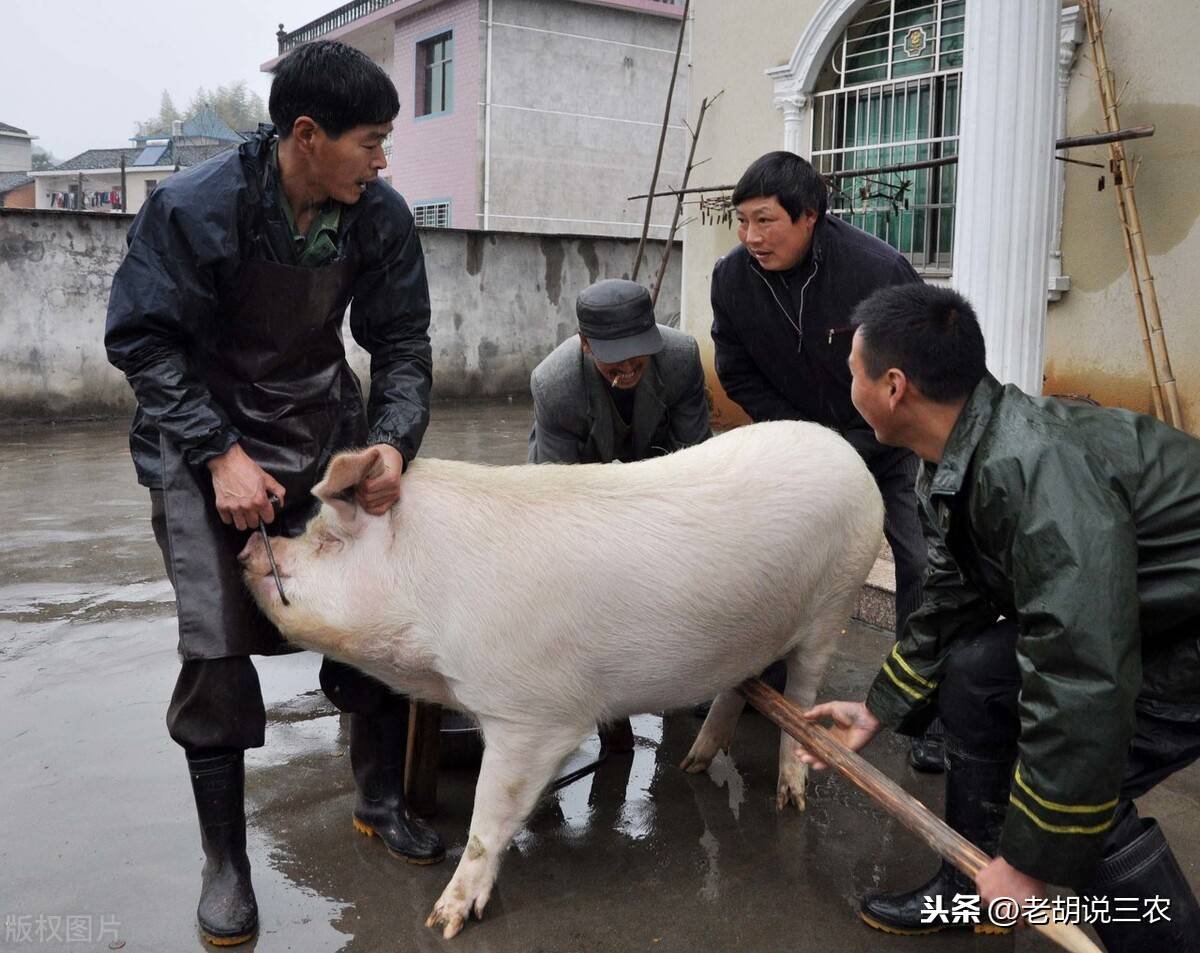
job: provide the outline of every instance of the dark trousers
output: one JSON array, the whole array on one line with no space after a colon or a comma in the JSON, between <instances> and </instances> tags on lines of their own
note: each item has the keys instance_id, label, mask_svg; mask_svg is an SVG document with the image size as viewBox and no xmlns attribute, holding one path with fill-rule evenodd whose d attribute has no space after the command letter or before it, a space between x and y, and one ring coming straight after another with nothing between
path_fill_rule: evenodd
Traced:
<instances>
[{"instance_id":1,"label":"dark trousers","mask_svg":"<svg viewBox=\"0 0 1200 953\"><path fill-rule=\"evenodd\" d=\"M257 673L250 656L183 660L165 720L170 737L194 756L215 749L244 749L264 746L266 714ZM350 666L325 657L320 670L319 681L326 696L342 712L358 714L402 713L408 698L394 692L384 684Z\"/></svg>"},{"instance_id":2,"label":"dark trousers","mask_svg":"<svg viewBox=\"0 0 1200 953\"><path fill-rule=\"evenodd\" d=\"M972 637L955 642L938 693L939 712L949 737L966 752L992 760L1016 757L1020 728L1017 703L1021 680L1016 655L1017 625L1005 619ZM1109 831L1103 855L1111 854L1142 829L1131 821L1138 816L1132 800L1144 794L1161 781L1200 758L1200 706L1139 698L1136 703L1136 720L1117 812L1118 820Z\"/></svg>"},{"instance_id":3,"label":"dark trousers","mask_svg":"<svg viewBox=\"0 0 1200 953\"><path fill-rule=\"evenodd\" d=\"M922 586L927 565L927 550L919 519L915 489L919 460L911 451L897 448L885 448L880 452L863 457L881 492L885 508L885 535L893 553L896 577L896 638L901 638L907 617L920 606L922 599Z\"/></svg>"},{"instance_id":4,"label":"dark trousers","mask_svg":"<svg viewBox=\"0 0 1200 953\"><path fill-rule=\"evenodd\" d=\"M166 720L169 735L191 755L226 749L244 749L264 746L266 715L257 672L249 656L230 656L220 658L183 660L168 709ZM340 711L367 715L399 710L408 703L406 697L395 693L384 684L350 666L325 657L318 678L324 693ZM174 585L173 568L169 556L162 492L151 490L151 518L153 531L163 557L167 574Z\"/></svg>"}]
</instances>

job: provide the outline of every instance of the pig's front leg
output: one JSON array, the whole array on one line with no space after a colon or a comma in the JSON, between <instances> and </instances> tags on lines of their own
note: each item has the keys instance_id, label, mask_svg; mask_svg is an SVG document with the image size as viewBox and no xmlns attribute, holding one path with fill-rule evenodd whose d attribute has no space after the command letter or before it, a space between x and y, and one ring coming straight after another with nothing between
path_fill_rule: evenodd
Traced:
<instances>
[{"instance_id":1,"label":"pig's front leg","mask_svg":"<svg viewBox=\"0 0 1200 953\"><path fill-rule=\"evenodd\" d=\"M714 699L700 731L680 767L691 774L706 771L718 751L728 751L732 741L737 722L745 706L745 700L735 689L721 693Z\"/></svg>"},{"instance_id":2,"label":"pig's front leg","mask_svg":"<svg viewBox=\"0 0 1200 953\"><path fill-rule=\"evenodd\" d=\"M482 721L485 744L466 849L454 874L426 922L427 927L442 926L445 939L453 938L461 929L473 910L479 919L488 901L504 851L531 811L559 765L582 741L593 728L590 723L571 727L518 725Z\"/></svg>"}]
</instances>

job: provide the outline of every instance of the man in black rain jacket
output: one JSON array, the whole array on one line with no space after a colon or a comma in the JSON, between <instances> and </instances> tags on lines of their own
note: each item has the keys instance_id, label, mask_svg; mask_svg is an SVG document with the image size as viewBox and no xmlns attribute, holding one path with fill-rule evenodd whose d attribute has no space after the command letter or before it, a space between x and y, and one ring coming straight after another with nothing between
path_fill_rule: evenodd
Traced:
<instances>
[{"instance_id":1,"label":"man in black rain jacket","mask_svg":"<svg viewBox=\"0 0 1200 953\"><path fill-rule=\"evenodd\" d=\"M740 245L715 263L711 292L716 372L724 390L754 421L796 419L813 421L838 430L859 452L874 476L886 506L885 532L896 564L895 627L902 632L907 615L920 604L926 556L913 493L918 461L908 449L880 445L850 400L850 375L846 365L851 339L850 316L857 304L879 288L921 281L911 265L896 249L827 212L827 186L807 160L788 152L771 152L750 164L733 191ZM941 771L940 724L913 740L910 761L918 770Z\"/></svg>"},{"instance_id":2,"label":"man in black rain jacket","mask_svg":"<svg viewBox=\"0 0 1200 953\"><path fill-rule=\"evenodd\" d=\"M177 596L181 669L167 715L169 734L187 753L206 857L197 919L204 939L229 946L252 938L259 923L246 852L243 751L264 744L265 708L251 656L287 650L278 633L257 610L242 584L236 555L260 521L294 536L313 512L309 491L334 453L347 446L378 445L383 462L355 491L368 513L383 514L399 496L402 469L416 455L428 422L431 373L430 310L423 256L412 215L402 197L377 177L387 163L382 148L400 104L388 75L363 54L342 44L318 41L291 53L277 68L269 100L273 123L237 148L167 179L147 200L130 230L128 253L113 281L104 338L110 361L125 373L137 399L130 444L139 482L150 489L154 531ZM445 852L436 833L406 812L402 786L407 702L353 669L325 660L321 687L350 718L350 755L359 794L352 818L358 830L379 836L392 853L418 863L439 861ZM351 334L372 355L368 407L343 352L341 325L349 304Z\"/></svg>"}]
</instances>

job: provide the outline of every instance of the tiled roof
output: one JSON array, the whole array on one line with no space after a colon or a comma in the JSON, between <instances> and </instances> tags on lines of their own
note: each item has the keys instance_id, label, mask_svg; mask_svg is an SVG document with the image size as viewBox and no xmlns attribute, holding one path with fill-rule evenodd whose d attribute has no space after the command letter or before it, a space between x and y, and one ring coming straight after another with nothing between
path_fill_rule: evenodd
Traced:
<instances>
[{"instance_id":1,"label":"tiled roof","mask_svg":"<svg viewBox=\"0 0 1200 953\"><path fill-rule=\"evenodd\" d=\"M23 129L1 122L0 123L0 132L14 133L22 135L28 135L27 130Z\"/></svg>"},{"instance_id":2,"label":"tiled roof","mask_svg":"<svg viewBox=\"0 0 1200 953\"><path fill-rule=\"evenodd\" d=\"M24 172L16 171L18 172L0 172L0 196L14 190L34 181L31 177Z\"/></svg>"},{"instance_id":3,"label":"tiled roof","mask_svg":"<svg viewBox=\"0 0 1200 953\"><path fill-rule=\"evenodd\" d=\"M56 166L54 171L67 171L97 169L113 169L119 167L122 155L124 155L127 168L133 169L135 160L144 150L140 147L110 149L94 149L88 150ZM169 145L159 159L154 162L158 166L166 166L178 164L181 168L195 165L212 156L236 147L236 143L229 142L214 145L192 146L179 146Z\"/></svg>"},{"instance_id":4,"label":"tiled roof","mask_svg":"<svg viewBox=\"0 0 1200 953\"><path fill-rule=\"evenodd\" d=\"M173 146L167 153L171 162L177 161L181 167L189 167L200 163L211 157L237 147L232 141L213 145L181 146Z\"/></svg>"},{"instance_id":5,"label":"tiled roof","mask_svg":"<svg viewBox=\"0 0 1200 953\"><path fill-rule=\"evenodd\" d=\"M205 106L196 116L182 122L181 135L185 138L210 138L225 142L239 142L250 137L250 133L241 133L232 129L211 107ZM153 140L169 139L172 135L171 129L163 129L155 132L134 137L135 141L142 142Z\"/></svg>"},{"instance_id":6,"label":"tiled roof","mask_svg":"<svg viewBox=\"0 0 1200 953\"><path fill-rule=\"evenodd\" d=\"M196 116L184 122L182 128L183 137L203 137L212 138L225 142L242 142L242 137L234 130L210 107L203 107Z\"/></svg>"},{"instance_id":7,"label":"tiled roof","mask_svg":"<svg viewBox=\"0 0 1200 953\"><path fill-rule=\"evenodd\" d=\"M143 150L135 147L129 148L101 149L91 149L77 155L57 165L54 171L64 171L118 168L123 154L127 164L131 166L135 158Z\"/></svg>"}]
</instances>

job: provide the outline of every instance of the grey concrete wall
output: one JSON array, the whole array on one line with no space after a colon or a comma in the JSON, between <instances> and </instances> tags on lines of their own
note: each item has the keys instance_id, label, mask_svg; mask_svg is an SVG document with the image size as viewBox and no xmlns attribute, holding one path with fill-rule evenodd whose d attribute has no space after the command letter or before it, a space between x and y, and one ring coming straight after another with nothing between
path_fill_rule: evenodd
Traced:
<instances>
[{"instance_id":1,"label":"grey concrete wall","mask_svg":"<svg viewBox=\"0 0 1200 953\"><path fill-rule=\"evenodd\" d=\"M557 344L575 331L574 300L578 291L597 279L630 275L636 240L589 237L422 229L431 294L435 397L479 397L526 393L531 369ZM132 409L132 397L122 375L107 363L102 342L106 305L112 278L124 254L124 238L132 217L56 211L0 209L0 418L60 418L122 414ZM675 248L657 310L660 322L678 324L681 253ZM643 272L654 273L666 245L652 241ZM361 376L367 372L369 356L348 341L351 361Z\"/></svg>"},{"instance_id":2,"label":"grey concrete wall","mask_svg":"<svg viewBox=\"0 0 1200 953\"><path fill-rule=\"evenodd\" d=\"M640 234L645 202L627 202L627 196L645 193L653 169L680 23L678 19L579 3L548 3L537 0L495 0L493 10L490 228L538 232L563 232L627 236ZM685 38L660 176L660 186L679 185L690 139L682 126L688 111L688 44ZM665 238L675 203L661 198L655 205L653 236Z\"/></svg>"}]
</instances>

